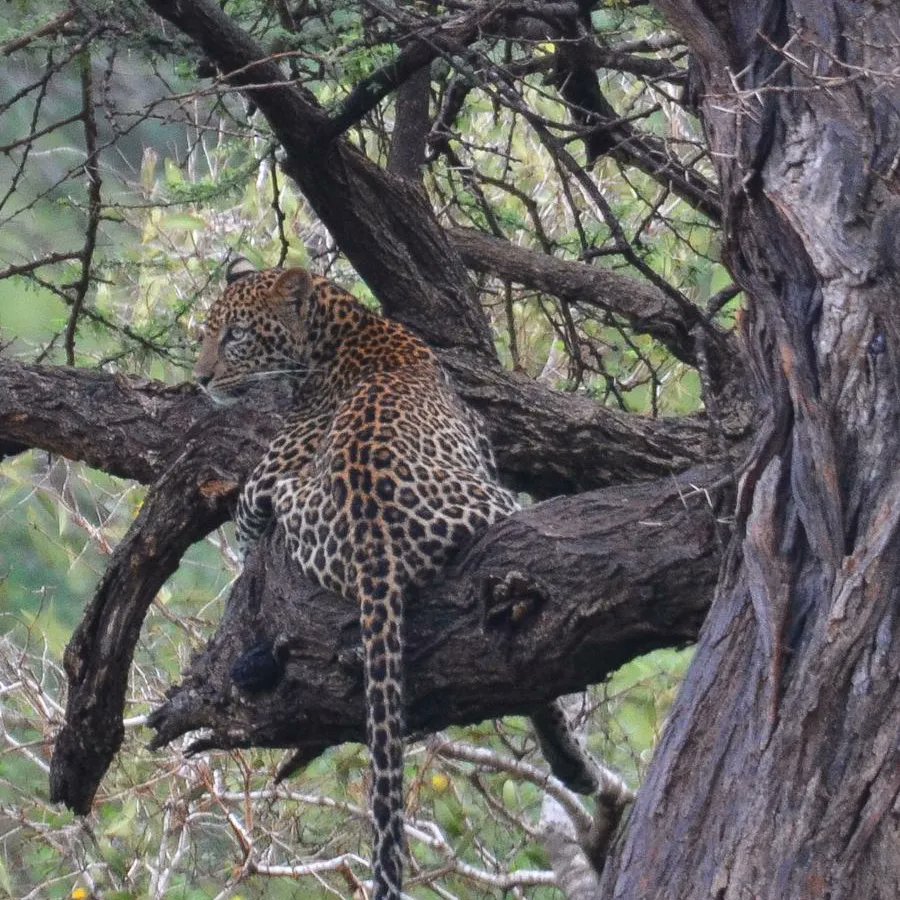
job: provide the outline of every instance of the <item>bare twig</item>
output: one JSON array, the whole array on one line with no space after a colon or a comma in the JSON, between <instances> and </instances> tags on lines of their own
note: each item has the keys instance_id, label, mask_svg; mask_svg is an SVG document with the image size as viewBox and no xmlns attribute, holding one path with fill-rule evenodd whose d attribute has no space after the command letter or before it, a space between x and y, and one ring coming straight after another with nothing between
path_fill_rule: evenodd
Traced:
<instances>
[{"instance_id":1,"label":"bare twig","mask_svg":"<svg viewBox=\"0 0 900 900\"><path fill-rule=\"evenodd\" d=\"M64 337L67 364L74 365L75 358L75 335L80 314L91 282L93 257L96 244L102 206L101 181L97 145L97 127L94 112L94 106L90 51L86 49L81 58L81 79L82 113L86 158L84 166L88 188L88 219L85 231L85 241L80 255L82 274L75 287L75 293Z\"/></svg>"},{"instance_id":2,"label":"bare twig","mask_svg":"<svg viewBox=\"0 0 900 900\"><path fill-rule=\"evenodd\" d=\"M45 24L30 32L0 46L0 56L8 56L26 47L31 43L39 38L49 36L61 30L78 15L77 9L71 8L64 11Z\"/></svg>"}]
</instances>

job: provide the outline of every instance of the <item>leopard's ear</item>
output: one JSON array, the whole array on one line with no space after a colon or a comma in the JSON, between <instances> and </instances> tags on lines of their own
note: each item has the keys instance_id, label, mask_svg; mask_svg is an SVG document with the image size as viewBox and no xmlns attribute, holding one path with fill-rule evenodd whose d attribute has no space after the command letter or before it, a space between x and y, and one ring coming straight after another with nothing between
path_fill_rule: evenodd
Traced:
<instances>
[{"instance_id":1,"label":"leopard's ear","mask_svg":"<svg viewBox=\"0 0 900 900\"><path fill-rule=\"evenodd\" d=\"M313 287L312 276L308 271L300 268L290 268L281 273L273 286L272 293L277 297L290 302L305 301L312 292Z\"/></svg>"},{"instance_id":2,"label":"leopard's ear","mask_svg":"<svg viewBox=\"0 0 900 900\"><path fill-rule=\"evenodd\" d=\"M242 256L238 256L231 261L227 266L226 271L226 283L230 285L247 275L258 272L258 270L249 260Z\"/></svg>"}]
</instances>

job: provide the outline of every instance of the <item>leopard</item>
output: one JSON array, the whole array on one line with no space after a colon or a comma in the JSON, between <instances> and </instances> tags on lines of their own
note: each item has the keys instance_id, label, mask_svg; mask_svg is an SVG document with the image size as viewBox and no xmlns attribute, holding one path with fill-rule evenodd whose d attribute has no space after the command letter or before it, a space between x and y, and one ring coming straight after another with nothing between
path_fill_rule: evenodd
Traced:
<instances>
[{"instance_id":1,"label":"leopard","mask_svg":"<svg viewBox=\"0 0 900 900\"><path fill-rule=\"evenodd\" d=\"M372 874L375 900L397 900L401 895L404 845L403 802L403 615L409 596L432 581L473 537L520 508L516 496L499 482L492 450L480 417L461 401L433 350L407 327L368 308L337 283L300 268L258 270L244 258L235 258L227 268L225 289L209 308L194 378L214 404L237 403L260 380L285 377L295 385L296 404L241 490L236 513L236 538L243 556L274 523L283 530L288 549L304 577L358 604L361 631L367 740L371 769L370 813L373 824ZM551 705L543 730L554 735L542 741L568 769L567 780L584 794L597 789L593 773L577 745L570 742L563 713Z\"/></svg>"}]
</instances>

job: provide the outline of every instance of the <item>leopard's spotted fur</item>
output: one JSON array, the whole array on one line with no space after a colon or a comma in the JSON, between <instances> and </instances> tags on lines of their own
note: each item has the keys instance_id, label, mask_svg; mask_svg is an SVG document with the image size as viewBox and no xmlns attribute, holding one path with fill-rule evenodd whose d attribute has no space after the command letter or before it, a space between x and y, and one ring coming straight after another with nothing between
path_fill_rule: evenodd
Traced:
<instances>
[{"instance_id":1,"label":"leopard's spotted fur","mask_svg":"<svg viewBox=\"0 0 900 900\"><path fill-rule=\"evenodd\" d=\"M517 509L513 496L495 482L489 448L477 423L455 395L431 350L403 326L371 313L337 285L298 269L246 273L232 264L231 283L211 308L196 375L212 398L223 402L238 396L250 381L276 373L304 379L303 406L276 438L246 484L238 505L238 539L244 547L259 537L273 516L283 526L293 555L307 576L359 603L365 655L367 730L373 770L374 874L375 898L398 898L401 890L402 816L402 617L405 591L430 579L470 536Z\"/></svg>"}]
</instances>

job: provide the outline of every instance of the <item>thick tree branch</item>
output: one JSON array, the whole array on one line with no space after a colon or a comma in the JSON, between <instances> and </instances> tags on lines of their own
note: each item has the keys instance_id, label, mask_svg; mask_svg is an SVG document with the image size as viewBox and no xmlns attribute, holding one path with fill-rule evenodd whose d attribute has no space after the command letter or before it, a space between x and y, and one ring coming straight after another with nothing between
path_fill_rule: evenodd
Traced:
<instances>
[{"instance_id":1,"label":"thick tree branch","mask_svg":"<svg viewBox=\"0 0 900 900\"><path fill-rule=\"evenodd\" d=\"M259 456L278 423L277 409L289 406L287 397L260 396L225 410L209 410L189 387L177 389L80 370L33 367L9 363L0 365L0 416L4 446L42 446L120 474L156 482L128 534L117 548L98 590L66 652L66 669L70 682L66 722L58 740L52 768L52 796L83 812L89 808L94 792L120 743L125 686L133 652L147 607L190 545L228 518L237 488ZM526 468L533 453L553 433L559 445L568 444L570 469L565 473L544 446L530 482L544 489L588 480L576 467L597 457L597 445L608 444L610 451L593 473L598 480L611 477L623 460L619 440L611 429L635 426L643 477L687 461L671 457L672 437L684 423L659 423L635 417L610 415L586 398L565 397L488 367L478 374L469 357L456 361L456 375L475 377L491 406L500 409L508 428L504 451L508 466ZM648 520L639 528L643 541L655 540L656 529L668 527L652 505L694 491L667 478L660 489L640 488L632 501L618 491L595 500L586 495L550 525L527 525L528 547L516 550L519 532L505 533L512 525L499 525L489 567L505 575L524 568L540 585L549 575L525 562L556 544L551 557L564 568L553 576L586 584L593 554L601 553L594 563L613 568L614 551L593 545L594 528L615 536L622 515ZM703 578L688 566L681 575L700 584L713 577L710 557L716 553L707 515L698 551ZM590 666L562 671L562 692L594 671ZM663 636L636 624L635 643L663 641ZM581 405L564 432L560 432L562 406ZM454 602L462 604L467 576L457 577ZM254 597L261 588L253 582L253 567L241 583ZM694 632L679 625L668 639L685 640ZM559 587L559 598L579 597L572 585ZM678 525L672 537L682 549L685 527ZM296 572L276 568L287 584L296 579ZM626 503L625 512L606 515L615 502ZM431 627L450 613L432 610ZM601 609L595 605L582 614L588 623ZM580 517L587 531L569 526L574 516ZM636 541L646 572L650 571L641 543ZM356 622L353 611L339 605L335 608ZM672 428L667 435L651 436L658 427ZM705 484L725 473L704 474ZM501 567L496 561L501 552L509 554ZM683 614L655 612L657 618ZM338 739L326 729L323 740ZM703 614L691 605L690 617ZM657 596L651 589L643 602ZM347 630L337 623L335 635ZM356 633L346 647L356 646Z\"/></svg>"},{"instance_id":2,"label":"thick tree branch","mask_svg":"<svg viewBox=\"0 0 900 900\"><path fill-rule=\"evenodd\" d=\"M693 313L654 286L610 269L560 259L521 247L472 229L454 228L448 230L450 238L466 265L473 269L538 290L576 305L604 310L622 317L638 332L648 334L660 341L679 359L692 365L697 365L694 329L701 324L703 317L699 308ZM727 348L733 339L722 336L723 349Z\"/></svg>"},{"instance_id":3,"label":"thick tree branch","mask_svg":"<svg viewBox=\"0 0 900 900\"><path fill-rule=\"evenodd\" d=\"M146 484L156 480L180 447L177 441L197 420L210 414L211 409L207 400L192 385L170 386L151 380L115 376L93 370L62 367L32 366L0 359L0 436L23 447L34 447L71 459L80 460L99 470Z\"/></svg>"},{"instance_id":4,"label":"thick tree branch","mask_svg":"<svg viewBox=\"0 0 900 900\"><path fill-rule=\"evenodd\" d=\"M429 70L424 68L413 74L398 90L395 107L395 120L390 146L387 167L391 173L420 183L422 176L421 168L425 160L426 138L430 129L429 107L431 78Z\"/></svg>"},{"instance_id":5,"label":"thick tree branch","mask_svg":"<svg viewBox=\"0 0 900 900\"><path fill-rule=\"evenodd\" d=\"M99 784L121 744L124 732L122 722L127 684L135 648L147 610L163 583L177 568L185 550L230 516L229 502L237 485L234 471L209 464L205 430L188 443L182 455L151 490L128 534L118 545L94 597L66 649L64 662L69 684L65 722L56 739L50 774L50 799L63 803L82 815L88 812ZM254 451L260 455L265 445L255 444ZM247 434L241 433L239 440L247 441Z\"/></svg>"},{"instance_id":6,"label":"thick tree branch","mask_svg":"<svg viewBox=\"0 0 900 900\"><path fill-rule=\"evenodd\" d=\"M703 417L651 419L600 406L588 396L556 392L522 374L473 366L471 356L447 351L440 356L465 400L484 415L505 481L540 498L614 484L659 477L677 471L719 455ZM738 428L733 434L738 438L743 433Z\"/></svg>"},{"instance_id":7,"label":"thick tree branch","mask_svg":"<svg viewBox=\"0 0 900 900\"><path fill-rule=\"evenodd\" d=\"M462 264L448 242L427 201L418 187L375 166L341 137L330 141L320 138L329 118L301 91L287 84L279 65L266 59L265 52L212 2L201 0L187 4L163 0L147 0L147 5L194 39L234 87L245 88L271 125L286 153L284 168L295 181L351 262L392 316L415 330L436 347L462 347L489 358L495 358L486 319Z\"/></svg>"},{"instance_id":8,"label":"thick tree branch","mask_svg":"<svg viewBox=\"0 0 900 900\"><path fill-rule=\"evenodd\" d=\"M407 629L409 726L415 732L512 713L528 713L555 696L600 680L626 660L655 647L678 645L694 639L708 605L718 569L715 505L731 502L716 486L725 483L726 468L706 467L676 478L547 501L496 525L471 548L441 582L410 603ZM157 746L195 728L212 729L202 747L251 745L296 746L307 760L335 742L362 739L364 718L357 612L352 604L301 581L276 532L249 560L246 570L235 585L218 634L193 663L185 681L153 717ZM249 695L235 688L229 671L251 647L268 647L285 674L274 690Z\"/></svg>"},{"instance_id":9,"label":"thick tree branch","mask_svg":"<svg viewBox=\"0 0 900 900\"><path fill-rule=\"evenodd\" d=\"M155 482L183 449L180 437L195 429L207 429L209 464L232 467L237 481L246 477L258 457L248 434L268 441L278 428L279 416L290 408L289 392L276 392L226 410L217 409L192 385L175 386L80 369L32 366L0 360L0 438L14 450L32 446L82 461L109 473L147 483ZM505 480L538 497L655 477L685 468L710 457L708 430L702 418L654 420L601 407L588 397L558 393L523 376L493 368L481 356L445 351L441 358L456 381L463 397L484 414Z\"/></svg>"},{"instance_id":10,"label":"thick tree branch","mask_svg":"<svg viewBox=\"0 0 900 900\"><path fill-rule=\"evenodd\" d=\"M52 767L52 795L81 811L87 811L102 776L120 745L125 686L135 644L148 606L189 546L228 518L236 491L278 426L277 410L291 406L287 391L253 397L252 401L223 410L211 409L192 387L171 388L155 383L60 367L30 367L7 362L0 364L0 448L15 453L25 445L45 448L114 473L154 484L137 519L117 549L92 602L66 653L66 669L70 682L66 723L59 737ZM588 399L557 394L531 381L485 366L479 357L445 354L445 362L464 386L464 395L494 411L493 423L507 474L541 496L563 487L596 484L626 474L622 438L629 432L634 441L629 478L644 478L681 467L702 456L706 432L700 423L652 420L611 413ZM573 559L572 578L583 565Z\"/></svg>"}]
</instances>

